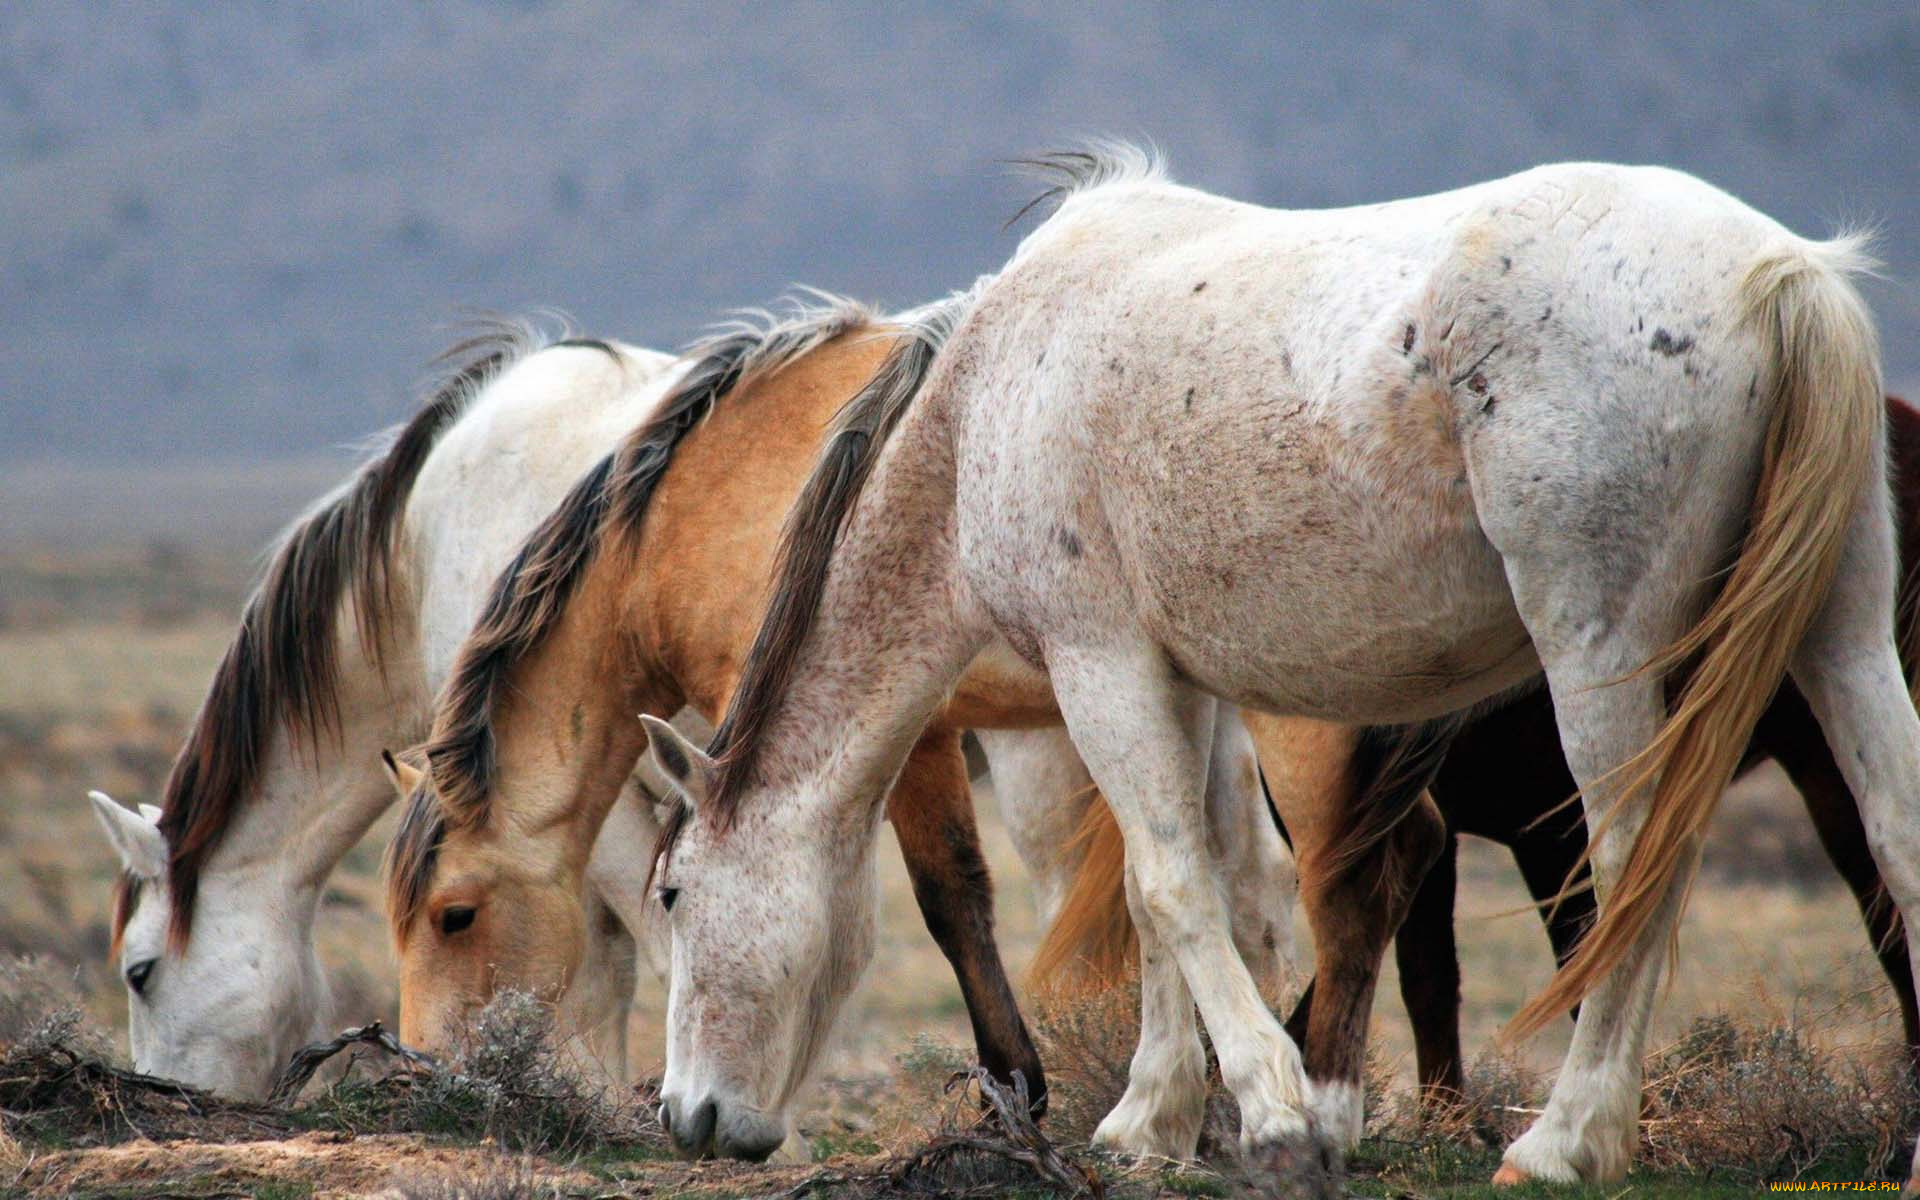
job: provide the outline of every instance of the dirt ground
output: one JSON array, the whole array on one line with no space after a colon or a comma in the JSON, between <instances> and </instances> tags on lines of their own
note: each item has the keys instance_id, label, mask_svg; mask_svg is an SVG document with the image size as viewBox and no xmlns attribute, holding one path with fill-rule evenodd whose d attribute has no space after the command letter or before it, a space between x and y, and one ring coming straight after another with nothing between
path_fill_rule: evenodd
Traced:
<instances>
[{"instance_id":1,"label":"dirt ground","mask_svg":"<svg viewBox=\"0 0 1920 1200\"><path fill-rule=\"evenodd\" d=\"M38 954L79 991L88 1014L124 1044L125 995L106 962L108 890L115 864L86 807L85 789L99 787L125 802L153 800L227 636L248 576L248 556L154 542L82 553L0 549L0 955ZM1683 932L1680 975L1668 986L1655 1020L1654 1045L1677 1039L1699 1015L1720 1012L1816 1030L1823 1046L1845 1054L1890 1054L1899 1034L1890 996L1849 895L1826 866L1794 793L1771 768L1742 782L1724 802ZM629 1166L519 1165L488 1148L457 1148L415 1135L352 1138L312 1132L294 1138L226 1145L138 1142L104 1148L0 1147L0 1192L33 1195L365 1195L396 1187L394 1180L518 1169L524 1188L490 1194L778 1194L809 1178L804 1170L740 1175L731 1168L650 1162ZM967 1058L968 1022L949 970L922 928L898 854L882 853L882 922L878 952L800 1117L817 1157L834 1171L900 1150L925 1133L940 1102L936 1078ZM1504 851L1465 838L1460 883L1466 1043L1475 1054L1552 970L1546 942ZM394 1016L395 996L376 873L390 823L383 821L340 867L320 914L321 948L350 1022ZM998 885L1000 938L1010 969L1021 971L1040 935L1028 884L986 787L980 797L982 831ZM1383 1079L1403 1090L1411 1079L1411 1042L1390 961L1372 1026ZM637 992L631 1027L636 1079L659 1073L664 988L647 977ZM1524 1066L1550 1072L1565 1044L1558 1029L1519 1049ZM1462 1158L1462 1182L1492 1168L1491 1150ZM1208 1195L1203 1176L1167 1188ZM484 1194L478 1185L447 1185L446 1195ZM1372 1160L1393 1161L1399 1149L1376 1145ZM1297 926L1304 961L1312 946L1303 921ZM1471 1194L1436 1185L1428 1194Z\"/></svg>"}]
</instances>

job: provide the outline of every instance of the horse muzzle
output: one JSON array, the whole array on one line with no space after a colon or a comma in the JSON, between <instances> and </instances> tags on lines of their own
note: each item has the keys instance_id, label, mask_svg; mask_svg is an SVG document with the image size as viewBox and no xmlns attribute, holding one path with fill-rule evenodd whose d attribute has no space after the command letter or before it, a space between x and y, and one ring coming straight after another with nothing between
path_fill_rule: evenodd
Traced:
<instances>
[{"instance_id":1,"label":"horse muzzle","mask_svg":"<svg viewBox=\"0 0 1920 1200\"><path fill-rule=\"evenodd\" d=\"M725 1104L710 1095L693 1102L677 1101L671 1097L663 1099L658 1116L679 1154L689 1158L716 1156L756 1162L763 1161L782 1145L786 1136L784 1126L749 1108Z\"/></svg>"}]
</instances>

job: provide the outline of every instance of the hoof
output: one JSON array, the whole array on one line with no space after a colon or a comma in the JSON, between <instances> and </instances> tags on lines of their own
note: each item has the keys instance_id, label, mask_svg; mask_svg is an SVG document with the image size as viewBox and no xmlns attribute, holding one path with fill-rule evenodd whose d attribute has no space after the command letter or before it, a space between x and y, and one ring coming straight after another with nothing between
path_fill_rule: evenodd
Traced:
<instances>
[{"instance_id":1,"label":"hoof","mask_svg":"<svg viewBox=\"0 0 1920 1200\"><path fill-rule=\"evenodd\" d=\"M1531 1181L1531 1176L1520 1168L1510 1163L1502 1163L1492 1179L1493 1186L1501 1188L1518 1186Z\"/></svg>"},{"instance_id":2,"label":"hoof","mask_svg":"<svg viewBox=\"0 0 1920 1200\"><path fill-rule=\"evenodd\" d=\"M1332 1200L1343 1195L1343 1159L1336 1148L1306 1132L1301 1134L1262 1141L1247 1147L1243 1154L1243 1169L1254 1195L1292 1200Z\"/></svg>"}]
</instances>

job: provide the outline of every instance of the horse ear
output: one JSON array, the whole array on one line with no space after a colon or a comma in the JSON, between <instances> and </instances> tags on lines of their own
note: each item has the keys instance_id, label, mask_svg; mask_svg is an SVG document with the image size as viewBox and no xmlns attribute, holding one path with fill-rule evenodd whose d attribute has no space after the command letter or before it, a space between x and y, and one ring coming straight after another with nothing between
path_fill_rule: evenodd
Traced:
<instances>
[{"instance_id":1,"label":"horse ear","mask_svg":"<svg viewBox=\"0 0 1920 1200\"><path fill-rule=\"evenodd\" d=\"M382 749L381 754L382 764L401 801L409 800L424 778L424 772L396 758L390 750Z\"/></svg>"},{"instance_id":2,"label":"horse ear","mask_svg":"<svg viewBox=\"0 0 1920 1200\"><path fill-rule=\"evenodd\" d=\"M689 741L667 722L646 714L641 714L640 719L649 737L649 756L654 765L692 807L697 807L708 795L717 769L712 759Z\"/></svg>"},{"instance_id":3,"label":"horse ear","mask_svg":"<svg viewBox=\"0 0 1920 1200\"><path fill-rule=\"evenodd\" d=\"M168 857L165 838L157 826L157 809L153 818L127 810L101 791L90 791L88 795L98 820L119 857L125 870L141 879L158 880L164 876Z\"/></svg>"}]
</instances>

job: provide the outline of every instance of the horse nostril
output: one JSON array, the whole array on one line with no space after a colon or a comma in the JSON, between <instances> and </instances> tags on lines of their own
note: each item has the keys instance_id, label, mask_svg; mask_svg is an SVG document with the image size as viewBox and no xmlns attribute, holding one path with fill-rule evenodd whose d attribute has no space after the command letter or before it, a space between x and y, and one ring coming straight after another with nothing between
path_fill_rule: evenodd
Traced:
<instances>
[{"instance_id":1,"label":"horse nostril","mask_svg":"<svg viewBox=\"0 0 1920 1200\"><path fill-rule=\"evenodd\" d=\"M689 1157L700 1157L709 1152L717 1116L717 1106L713 1099L709 1098L696 1105L690 1113L680 1113L680 1120L675 1120L675 1114L668 1101L662 1104L662 1123L666 1128L678 1152Z\"/></svg>"},{"instance_id":2,"label":"horse nostril","mask_svg":"<svg viewBox=\"0 0 1920 1200\"><path fill-rule=\"evenodd\" d=\"M689 1122L687 1141L690 1148L695 1154L704 1154L710 1150L717 1116L717 1104L710 1098L701 1103L695 1110Z\"/></svg>"}]
</instances>

